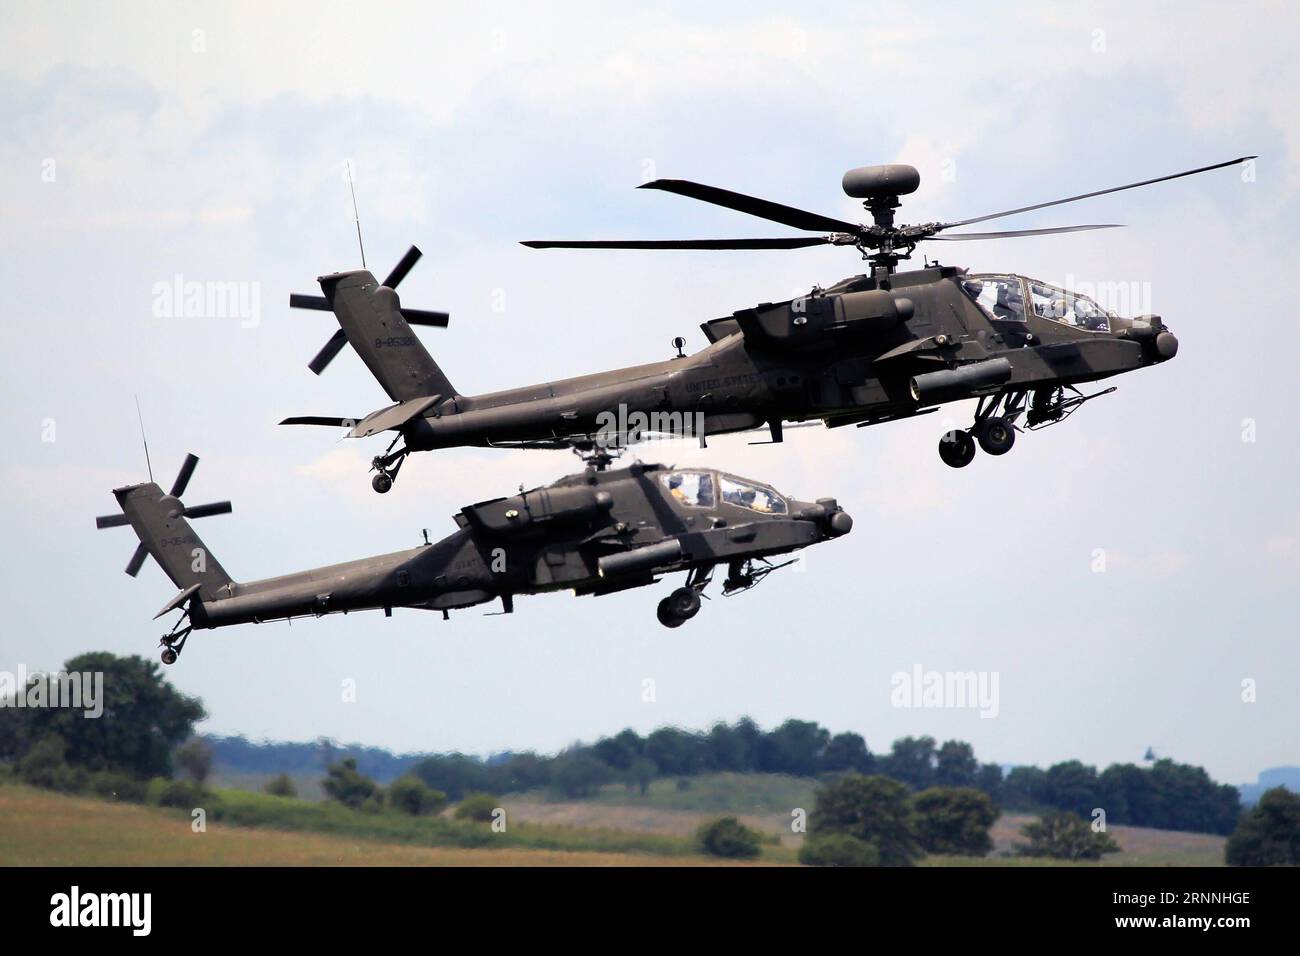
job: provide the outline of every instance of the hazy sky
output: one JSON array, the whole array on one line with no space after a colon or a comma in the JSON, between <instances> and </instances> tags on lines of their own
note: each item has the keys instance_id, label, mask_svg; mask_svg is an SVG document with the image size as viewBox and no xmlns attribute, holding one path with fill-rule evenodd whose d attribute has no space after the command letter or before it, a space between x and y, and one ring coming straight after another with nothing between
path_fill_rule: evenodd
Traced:
<instances>
[{"instance_id":1,"label":"hazy sky","mask_svg":"<svg viewBox=\"0 0 1300 956\"><path fill-rule=\"evenodd\" d=\"M945 261L1129 294L1176 330L1183 348L1174 363L1115 380L1120 389L1059 427L1023 436L1010 456L951 471L935 455L939 432L969 419L967 406L880 428L790 431L784 446L747 446L747 437L643 447L646 460L702 461L769 481L803 499L835 494L856 519L855 531L743 596L712 600L689 626L666 631L653 610L672 582L605 598L521 597L513 617L401 611L198 632L169 678L207 703L210 732L301 740L323 735L405 750L553 749L625 727L700 726L749 714L767 727L791 715L862 733L875 751L907 733L970 740L983 759L1007 762L1138 761L1148 746L1237 783L1268 766L1299 762L1298 586L1296 270L1300 184L1300 15L1291 4L1005 4L975 13L968 4L671 4L636 12L612 5L369 5L9 4L0 43L0 261L6 296L0 340L9 436L0 448L4 553L0 669L49 668L86 649L153 655L164 623L149 620L175 590L152 561L134 582L121 572L135 541L127 530L95 532L93 516L115 510L111 488L146 478L132 396L140 395L158 481L167 485L187 450L203 458L186 500L234 499L235 513L196 525L227 570L245 580L404 547L450 531L459 506L575 471L571 454L457 450L412 458L391 495L373 495L365 470L383 440L339 443L332 430L276 427L286 414L362 415L386 401L350 350L318 380L305 365L336 327L329 315L287 310L290 291L316 292L315 276L359 264L342 164L352 160L370 267L382 275L412 241L427 254L401 289L407 305L451 310L453 326L419 334L465 394L667 357L674 334L702 346L698 323L862 271L851 249L742 253L534 252L518 239L784 234L737 213L631 188L653 176L694 179L849 218L863 213L838 187L844 169L869 163L912 162L924 177L900 221L963 218L1258 152L1253 180L1235 169L1008 220L1007 228L1123 221L1123 231L931 247ZM891 707L890 675L914 668L998 673L999 713ZM252 298L243 317L165 315L157 289L180 280L242 283ZM1242 702L1242 680L1256 681L1257 702ZM357 702L342 702L342 681L356 681Z\"/></svg>"}]
</instances>

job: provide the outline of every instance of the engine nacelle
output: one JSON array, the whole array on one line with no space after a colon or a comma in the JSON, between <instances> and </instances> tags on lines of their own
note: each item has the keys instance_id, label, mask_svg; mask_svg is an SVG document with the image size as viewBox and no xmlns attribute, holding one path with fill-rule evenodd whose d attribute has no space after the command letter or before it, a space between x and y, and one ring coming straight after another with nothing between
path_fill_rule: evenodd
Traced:
<instances>
[{"instance_id":1,"label":"engine nacelle","mask_svg":"<svg viewBox=\"0 0 1300 956\"><path fill-rule=\"evenodd\" d=\"M839 335L855 333L870 334L885 331L911 318L916 310L911 300L883 290L868 291L803 297L786 303L769 304L735 313L737 322L748 337L758 337L784 349L835 346Z\"/></svg>"}]
</instances>

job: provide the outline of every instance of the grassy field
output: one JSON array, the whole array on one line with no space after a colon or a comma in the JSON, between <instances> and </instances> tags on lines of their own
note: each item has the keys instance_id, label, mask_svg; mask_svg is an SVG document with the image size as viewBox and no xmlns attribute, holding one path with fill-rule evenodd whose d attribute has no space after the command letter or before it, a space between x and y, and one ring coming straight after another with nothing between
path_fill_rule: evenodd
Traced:
<instances>
[{"instance_id":1,"label":"grassy field","mask_svg":"<svg viewBox=\"0 0 1300 956\"><path fill-rule=\"evenodd\" d=\"M702 822L730 812L768 837L759 863L795 864L802 836L791 832L791 807L813 807L814 782L792 777L724 774L696 779L683 789L671 780L657 781L645 796L622 788L607 788L591 800L555 801L538 792L501 798L508 820L507 833L494 833L487 824L455 820L449 815L416 818L391 810L360 813L330 802L278 798L239 789L220 790L210 808L206 833L193 834L186 812L63 795L13 784L0 785L0 863L70 865L226 865L710 865L719 862L698 854L692 837ZM1133 866L1223 865L1223 837L1112 825L1110 832L1124 851L1106 856L1100 865L1018 858L1010 853L1030 815L1006 814L993 827L994 852L989 858L927 857L922 866L1082 865Z\"/></svg>"},{"instance_id":2,"label":"grassy field","mask_svg":"<svg viewBox=\"0 0 1300 956\"><path fill-rule=\"evenodd\" d=\"M208 823L205 833L193 833L187 813L72 796L15 785L0 786L0 860L7 865L109 866L118 865L376 865L571 866L717 865L721 862L703 856L540 848L506 845L475 848L415 845L320 832L293 832L264 828L252 829L218 821Z\"/></svg>"}]
</instances>

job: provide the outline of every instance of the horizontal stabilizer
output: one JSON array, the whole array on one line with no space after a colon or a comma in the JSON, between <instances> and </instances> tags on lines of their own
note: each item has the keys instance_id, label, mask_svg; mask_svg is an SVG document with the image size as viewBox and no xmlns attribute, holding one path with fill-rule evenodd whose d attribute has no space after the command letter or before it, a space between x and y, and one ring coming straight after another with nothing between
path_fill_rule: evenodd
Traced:
<instances>
[{"instance_id":1,"label":"horizontal stabilizer","mask_svg":"<svg viewBox=\"0 0 1300 956\"><path fill-rule=\"evenodd\" d=\"M352 429L347 437L358 438L367 437L383 431L399 428L408 422L420 416L431 407L442 400L442 395L436 395L413 398L390 407L370 414Z\"/></svg>"},{"instance_id":2,"label":"horizontal stabilizer","mask_svg":"<svg viewBox=\"0 0 1300 956\"><path fill-rule=\"evenodd\" d=\"M155 620L180 607L195 596L202 586L200 583L194 583L181 591L168 602L154 617Z\"/></svg>"}]
</instances>

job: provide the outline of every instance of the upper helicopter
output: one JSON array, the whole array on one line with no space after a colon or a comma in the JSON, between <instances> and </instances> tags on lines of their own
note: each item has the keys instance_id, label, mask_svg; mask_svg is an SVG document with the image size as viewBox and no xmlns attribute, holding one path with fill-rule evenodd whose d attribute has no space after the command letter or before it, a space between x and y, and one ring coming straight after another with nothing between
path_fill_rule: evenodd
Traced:
<instances>
[{"instance_id":1,"label":"upper helicopter","mask_svg":"<svg viewBox=\"0 0 1300 956\"><path fill-rule=\"evenodd\" d=\"M923 242L1012 238L1114 228L1113 223L987 232L945 233L951 229L1219 169L1255 159L1247 156L1183 172L957 221L901 225L894 223L900 199L920 187L916 168L899 164L851 169L841 183L846 194L862 201L873 222L858 224L685 180L655 180L640 187L670 192L822 235L735 239L527 241L531 248L632 249L792 249L824 244L854 246L871 264L871 271L788 300L749 307L701 325L710 345L688 357L681 337L674 340L677 355L665 361L479 395L460 394L410 329L412 324L447 326L448 315L402 307L395 289L421 255L413 246L382 284L366 269L320 277L323 296L291 296L290 306L333 311L341 327L309 365L318 374L350 342L395 403L361 418L296 416L281 423L348 426L350 438L395 431L387 452L372 459L374 490L385 493L410 452L466 445L572 449L601 458L605 448L638 440L653 432L697 438L767 426L772 442L782 442L784 422L823 422L827 427L864 426L924 414L947 402L978 398L971 426L942 435L938 454L951 467L967 466L979 448L995 456L1010 451L1022 423L1031 430L1059 422L1087 400L1115 389L1084 395L1081 385L1169 360L1177 354L1178 341L1159 315L1118 316L1086 296L1014 273L970 274L964 268L938 265L900 273L896 268Z\"/></svg>"}]
</instances>

